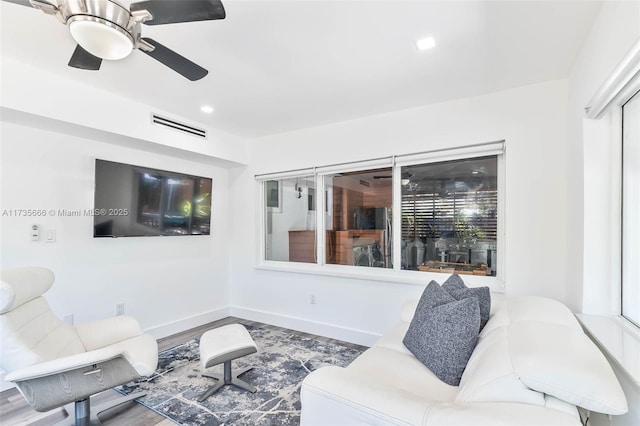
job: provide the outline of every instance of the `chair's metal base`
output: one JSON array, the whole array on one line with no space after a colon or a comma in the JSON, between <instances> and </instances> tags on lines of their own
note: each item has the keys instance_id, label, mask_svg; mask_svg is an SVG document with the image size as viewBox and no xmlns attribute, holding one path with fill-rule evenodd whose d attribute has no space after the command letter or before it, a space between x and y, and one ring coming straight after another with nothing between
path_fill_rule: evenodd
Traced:
<instances>
[{"instance_id":1,"label":"chair's metal base","mask_svg":"<svg viewBox=\"0 0 640 426\"><path fill-rule=\"evenodd\" d=\"M96 426L102 424L98 416L108 411L109 417L113 416L127 408L126 403L131 402L135 399L145 396L147 392L139 392L131 394L91 407L89 398L65 405L63 408L67 413L68 417L55 424L55 426Z\"/></svg>"},{"instance_id":2,"label":"chair's metal base","mask_svg":"<svg viewBox=\"0 0 640 426\"><path fill-rule=\"evenodd\" d=\"M202 402L225 385L232 385L248 391L254 393L257 391L256 387L238 378L241 375L253 369L255 367L249 367L242 370L236 374L232 376L231 367L231 361L226 361L224 364L224 374L212 373L203 373L202 376L216 379L217 381L214 385L204 392L197 398L197 401Z\"/></svg>"}]
</instances>

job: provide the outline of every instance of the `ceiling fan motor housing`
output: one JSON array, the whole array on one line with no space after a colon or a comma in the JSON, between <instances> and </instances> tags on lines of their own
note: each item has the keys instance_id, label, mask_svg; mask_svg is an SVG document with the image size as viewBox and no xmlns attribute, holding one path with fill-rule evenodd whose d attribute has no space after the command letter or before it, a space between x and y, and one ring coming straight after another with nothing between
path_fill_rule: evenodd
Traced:
<instances>
[{"instance_id":1,"label":"ceiling fan motor housing","mask_svg":"<svg viewBox=\"0 0 640 426\"><path fill-rule=\"evenodd\" d=\"M141 24L144 20L151 19L151 15L146 11L140 11L133 14L125 7L116 1L112 0L59 0L57 17L65 24L69 26L71 34L76 41L88 52L103 59L112 60L122 59L131 53L133 49L140 47L141 43Z\"/></svg>"}]
</instances>

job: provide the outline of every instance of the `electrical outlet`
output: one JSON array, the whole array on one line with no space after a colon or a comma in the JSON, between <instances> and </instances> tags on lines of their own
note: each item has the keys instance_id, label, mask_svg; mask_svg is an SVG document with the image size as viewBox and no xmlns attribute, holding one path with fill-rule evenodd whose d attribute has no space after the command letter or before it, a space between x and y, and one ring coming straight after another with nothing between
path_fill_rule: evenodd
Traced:
<instances>
[{"instance_id":1,"label":"electrical outlet","mask_svg":"<svg viewBox=\"0 0 640 426\"><path fill-rule=\"evenodd\" d=\"M31 226L31 240L34 241L38 241L40 238L40 229L39 225L35 224Z\"/></svg>"},{"instance_id":2,"label":"electrical outlet","mask_svg":"<svg viewBox=\"0 0 640 426\"><path fill-rule=\"evenodd\" d=\"M120 304L116 304L116 316L124 315L125 308L124 303L118 303Z\"/></svg>"},{"instance_id":3,"label":"electrical outlet","mask_svg":"<svg viewBox=\"0 0 640 426\"><path fill-rule=\"evenodd\" d=\"M73 314L68 314L64 316L63 317L63 321L69 324L73 324L74 322Z\"/></svg>"},{"instance_id":4,"label":"electrical outlet","mask_svg":"<svg viewBox=\"0 0 640 426\"><path fill-rule=\"evenodd\" d=\"M316 304L317 302L316 296L315 294L311 294L310 297L310 304Z\"/></svg>"}]
</instances>

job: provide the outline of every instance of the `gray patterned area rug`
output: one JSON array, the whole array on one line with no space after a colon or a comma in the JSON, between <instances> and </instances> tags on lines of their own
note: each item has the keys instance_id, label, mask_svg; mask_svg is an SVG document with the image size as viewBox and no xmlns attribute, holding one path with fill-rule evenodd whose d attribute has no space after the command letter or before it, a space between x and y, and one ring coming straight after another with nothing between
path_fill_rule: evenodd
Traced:
<instances>
[{"instance_id":1,"label":"gray patterned area rug","mask_svg":"<svg viewBox=\"0 0 640 426\"><path fill-rule=\"evenodd\" d=\"M298 425L300 420L300 385L305 376L320 367L328 365L346 366L362 352L363 348L351 344L334 341L324 341L305 334L269 325L257 325L237 321L245 326L258 346L258 352L233 361L232 368L238 371L245 367L253 366L255 368L239 377L257 387L257 393L251 393L232 386L225 386L202 403L195 399L214 383L214 379L202 377L199 365L198 339L194 339L176 347L160 352L158 369L152 377L114 388L123 395L145 390L148 395L136 401L179 424L187 425ZM222 372L222 365L208 369L212 372Z\"/></svg>"}]
</instances>

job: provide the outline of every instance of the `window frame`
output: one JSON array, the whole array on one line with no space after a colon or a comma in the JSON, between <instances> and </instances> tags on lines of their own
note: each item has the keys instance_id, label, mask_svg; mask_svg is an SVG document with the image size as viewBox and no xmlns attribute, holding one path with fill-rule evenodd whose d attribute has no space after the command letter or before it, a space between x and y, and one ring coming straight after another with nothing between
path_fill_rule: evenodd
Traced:
<instances>
[{"instance_id":1,"label":"window frame","mask_svg":"<svg viewBox=\"0 0 640 426\"><path fill-rule=\"evenodd\" d=\"M625 117L624 108L632 99L637 98L636 100L640 103L640 75L636 76L637 81L633 81L636 85L631 85L632 89L639 89L627 97L629 98L623 101L619 107L619 114L620 149L619 153L620 169L620 180L619 184L620 188L620 258L620 315L640 330L640 319L625 315L625 264L625 227L625 211L624 207L625 203L625 165L624 158L625 154L624 149L625 144L624 137ZM635 290L640 293L640 288ZM636 282L640 286L640 280ZM640 244L639 240L636 244Z\"/></svg>"},{"instance_id":2,"label":"window frame","mask_svg":"<svg viewBox=\"0 0 640 426\"><path fill-rule=\"evenodd\" d=\"M378 281L424 285L425 280L442 279L443 273L411 271L401 269L401 172L402 167L410 165L442 162L459 159L475 158L496 155L498 171L497 182L498 186L497 265L496 276L468 276L468 280L471 285L487 285L494 291L503 292L506 278L505 218L506 196L505 169L506 145L505 140L394 156L273 173L255 175L259 204L258 249L256 255L256 269ZM327 190L324 177L334 173L367 170L391 166L392 176L392 256L393 268L372 268L350 265L327 264L324 256L317 256L317 263L306 263L266 260L266 219L267 211L264 186L266 181L306 175L315 176L316 194L322 194ZM316 253L324 253L326 216L325 197L316 197Z\"/></svg>"},{"instance_id":3,"label":"window frame","mask_svg":"<svg viewBox=\"0 0 640 426\"><path fill-rule=\"evenodd\" d=\"M495 155L497 156L497 184L498 214L496 238L496 244L497 266L495 278L504 284L505 280L505 259L506 255L505 244L505 214L506 210L505 197L505 166L504 166L506 147L504 141L497 143L502 145L501 148L494 146L484 152L476 150L460 152L459 156L454 153L448 152L444 155L436 155L432 157L426 157L422 154L413 156L407 156L405 161L398 161L394 168L394 211L401 211L402 201L402 190L401 179L402 167L437 163L456 160L478 158ZM402 232L401 215L394 215L393 219L394 221L393 230L397 229L400 236L400 238L394 238L394 256L393 261L394 265L401 265L401 232ZM395 194L399 194L396 201ZM405 271L411 273L416 271ZM397 247L395 244L397 239Z\"/></svg>"},{"instance_id":4,"label":"window frame","mask_svg":"<svg viewBox=\"0 0 640 426\"><path fill-rule=\"evenodd\" d=\"M623 162L622 158L623 134L623 107L640 89L640 41L637 41L631 48L609 76L597 90L585 107L585 118L593 120L602 120L605 116L610 122L610 140L615 143L611 153L614 155L613 174L610 178L612 189L611 201L616 212L615 220L609 224L614 236L611 241L618 249L611 257L611 265L617 265L617 270L611 274L613 298L612 303L612 314L620 318L640 332L640 325L623 315L623 309L623 208Z\"/></svg>"},{"instance_id":5,"label":"window frame","mask_svg":"<svg viewBox=\"0 0 640 426\"><path fill-rule=\"evenodd\" d=\"M317 168L317 182L321 191L327 191L326 182L326 177L338 173L356 172L386 168L390 168L394 178L395 176L393 166L393 157L387 157L382 159L367 160L341 165L335 165L321 167ZM371 268L359 267L355 265L327 264L324 256L318 256L318 264L330 270L335 268L336 273L344 273L344 268L359 270L365 269L384 270L395 270L395 266L392 268ZM325 207L325 200L323 196L322 204L317 204L317 208L321 208L322 214L316 216L321 217L317 222L317 226L322 226L322 231L326 231L326 223L328 211ZM317 235L318 247L318 253L325 253L326 239L326 232L321 232ZM395 190L392 186L392 198Z\"/></svg>"}]
</instances>

